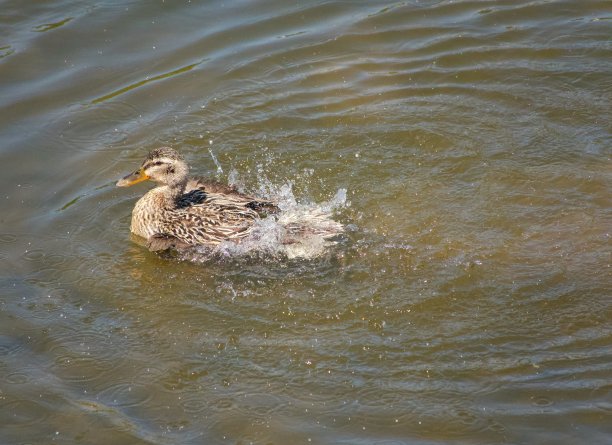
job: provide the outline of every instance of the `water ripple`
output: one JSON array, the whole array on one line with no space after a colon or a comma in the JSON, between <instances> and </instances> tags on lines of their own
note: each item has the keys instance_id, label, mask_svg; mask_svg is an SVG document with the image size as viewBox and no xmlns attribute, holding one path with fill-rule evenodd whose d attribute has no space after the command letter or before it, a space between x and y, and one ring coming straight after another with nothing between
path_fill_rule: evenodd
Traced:
<instances>
[{"instance_id":1,"label":"water ripple","mask_svg":"<svg viewBox=\"0 0 612 445\"><path fill-rule=\"evenodd\" d=\"M121 383L112 385L104 389L97 394L97 398L106 401L109 406L118 407L133 407L145 405L152 396L150 387L149 386L136 383Z\"/></svg>"},{"instance_id":2,"label":"water ripple","mask_svg":"<svg viewBox=\"0 0 612 445\"><path fill-rule=\"evenodd\" d=\"M13 243L15 242L17 238L15 235L9 234L0 234L0 243Z\"/></svg>"},{"instance_id":3,"label":"water ripple","mask_svg":"<svg viewBox=\"0 0 612 445\"><path fill-rule=\"evenodd\" d=\"M3 12L12 22L0 43L3 183L0 258L7 265L0 302L0 442L85 441L95 443L396 443L501 442L609 443L610 320L609 273L610 18L608 2L597 0L323 2L104 2L83 7L56 0L49 2L5 2ZM251 192L271 193L286 183L293 200L310 207L336 191L352 205L339 208L337 217L351 228L331 254L320 261L280 260L275 255L195 263L152 254L129 239L130 210L145 184L120 193L112 184L154 146L173 145L190 160L195 174L216 175Z\"/></svg>"},{"instance_id":4,"label":"water ripple","mask_svg":"<svg viewBox=\"0 0 612 445\"><path fill-rule=\"evenodd\" d=\"M7 357L18 353L22 350L23 346L16 338L3 335L0 335L0 356Z\"/></svg>"},{"instance_id":5,"label":"water ripple","mask_svg":"<svg viewBox=\"0 0 612 445\"><path fill-rule=\"evenodd\" d=\"M43 404L31 400L27 400L17 400L1 404L2 409L0 411L0 421L5 428L13 427L17 426L22 427L27 427L32 428L44 421L50 414L48 407Z\"/></svg>"},{"instance_id":6,"label":"water ripple","mask_svg":"<svg viewBox=\"0 0 612 445\"><path fill-rule=\"evenodd\" d=\"M141 80L112 92L92 100L90 104L97 104L114 98L136 88L146 85L150 83L169 78L185 73L193 69L202 63L202 61L191 64L175 69L174 70Z\"/></svg>"},{"instance_id":7,"label":"water ripple","mask_svg":"<svg viewBox=\"0 0 612 445\"><path fill-rule=\"evenodd\" d=\"M35 26L33 30L36 32L46 32L60 27L68 23L74 19L74 17L69 17L54 23L48 23Z\"/></svg>"}]
</instances>

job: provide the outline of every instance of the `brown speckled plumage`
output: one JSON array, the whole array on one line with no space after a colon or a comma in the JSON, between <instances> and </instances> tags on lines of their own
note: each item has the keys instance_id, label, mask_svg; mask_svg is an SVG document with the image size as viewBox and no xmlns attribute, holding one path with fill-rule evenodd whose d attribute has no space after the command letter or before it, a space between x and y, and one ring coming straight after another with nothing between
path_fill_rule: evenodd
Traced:
<instances>
[{"instance_id":1,"label":"brown speckled plumage","mask_svg":"<svg viewBox=\"0 0 612 445\"><path fill-rule=\"evenodd\" d=\"M216 245L225 240L238 240L250 234L254 221L260 217L260 213L277 211L275 205L268 201L256 199L238 192L235 188L212 181L196 178L188 179L188 166L180 155L168 146L151 151L138 170L119 181L117 186L128 186L149 178L160 185L146 193L136 204L132 213L131 229L133 233L146 239L148 247L152 250L178 249L200 245Z\"/></svg>"}]
</instances>

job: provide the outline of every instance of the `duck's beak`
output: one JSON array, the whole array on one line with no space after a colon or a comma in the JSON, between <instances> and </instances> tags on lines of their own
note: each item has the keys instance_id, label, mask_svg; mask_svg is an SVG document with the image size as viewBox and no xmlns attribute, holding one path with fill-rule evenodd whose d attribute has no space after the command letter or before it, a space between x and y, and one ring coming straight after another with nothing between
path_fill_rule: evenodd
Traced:
<instances>
[{"instance_id":1,"label":"duck's beak","mask_svg":"<svg viewBox=\"0 0 612 445\"><path fill-rule=\"evenodd\" d=\"M142 169L138 169L138 170L124 177L117 182L115 186L122 187L127 187L149 179L149 176L145 174Z\"/></svg>"}]
</instances>

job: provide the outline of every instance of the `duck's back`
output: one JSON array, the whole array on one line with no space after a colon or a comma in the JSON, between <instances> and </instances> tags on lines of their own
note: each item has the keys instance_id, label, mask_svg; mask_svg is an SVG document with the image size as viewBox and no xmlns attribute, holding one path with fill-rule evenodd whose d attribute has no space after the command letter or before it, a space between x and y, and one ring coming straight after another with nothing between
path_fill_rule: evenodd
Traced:
<instances>
[{"instance_id":1,"label":"duck's back","mask_svg":"<svg viewBox=\"0 0 612 445\"><path fill-rule=\"evenodd\" d=\"M224 203L247 207L258 212L261 216L269 214L274 214L279 211L278 207L271 201L254 197L240 192L234 187L217 181L201 178L191 178L186 187L186 193L192 192L197 190L206 192L208 202Z\"/></svg>"}]
</instances>

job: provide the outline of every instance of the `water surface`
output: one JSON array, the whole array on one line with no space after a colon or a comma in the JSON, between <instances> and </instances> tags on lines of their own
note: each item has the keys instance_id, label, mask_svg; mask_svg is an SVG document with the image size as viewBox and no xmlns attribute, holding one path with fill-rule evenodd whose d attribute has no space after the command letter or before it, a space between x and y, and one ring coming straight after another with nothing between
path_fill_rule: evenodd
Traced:
<instances>
[{"instance_id":1,"label":"water surface","mask_svg":"<svg viewBox=\"0 0 612 445\"><path fill-rule=\"evenodd\" d=\"M226 2L164 1L42 2L0 1L0 222L0 443L176 444L282 444L609 443L612 432L612 311L610 262L611 188L612 9L609 1L485 1ZM335 216L350 228L343 242L315 261L256 258L193 262L151 254L129 238L130 209L148 185L116 190L115 181L138 165L149 149L168 144L181 151L196 173L235 182L252 193L269 194L291 184L291 194L302 206L331 201L344 188L348 199Z\"/></svg>"}]
</instances>

